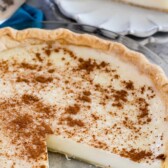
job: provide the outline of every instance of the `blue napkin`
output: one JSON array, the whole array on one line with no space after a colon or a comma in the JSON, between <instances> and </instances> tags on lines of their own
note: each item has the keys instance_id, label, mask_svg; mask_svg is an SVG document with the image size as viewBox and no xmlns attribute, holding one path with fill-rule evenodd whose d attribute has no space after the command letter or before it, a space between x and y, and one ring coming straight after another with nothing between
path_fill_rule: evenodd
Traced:
<instances>
[{"instance_id":1,"label":"blue napkin","mask_svg":"<svg viewBox=\"0 0 168 168\"><path fill-rule=\"evenodd\" d=\"M23 5L13 14L14 15L2 24L1 23L0 28L8 26L13 27L13 28L21 30L22 29L33 27L37 28L41 28L42 26L41 21L43 21L44 17L44 16L41 10L38 9L30 6L26 4Z\"/></svg>"}]
</instances>

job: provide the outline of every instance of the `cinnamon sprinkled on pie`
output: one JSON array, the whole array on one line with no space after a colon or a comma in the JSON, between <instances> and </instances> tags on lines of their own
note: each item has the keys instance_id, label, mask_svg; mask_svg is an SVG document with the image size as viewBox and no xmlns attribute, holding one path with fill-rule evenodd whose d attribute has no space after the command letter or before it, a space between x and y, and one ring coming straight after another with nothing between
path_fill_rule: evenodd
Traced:
<instances>
[{"instance_id":1,"label":"cinnamon sprinkled on pie","mask_svg":"<svg viewBox=\"0 0 168 168\"><path fill-rule=\"evenodd\" d=\"M85 91L82 93L86 96L90 96L91 94L91 92L89 91Z\"/></svg>"},{"instance_id":2,"label":"cinnamon sprinkled on pie","mask_svg":"<svg viewBox=\"0 0 168 168\"><path fill-rule=\"evenodd\" d=\"M52 73L56 70L52 69L49 69L48 72L50 73Z\"/></svg>"},{"instance_id":3,"label":"cinnamon sprinkled on pie","mask_svg":"<svg viewBox=\"0 0 168 168\"><path fill-rule=\"evenodd\" d=\"M121 156L129 158L134 161L136 162L140 162L141 160L142 159L147 158L152 156L152 152L148 152L143 150L141 151L137 151L136 149L132 149L129 151L128 151L125 149L123 149L120 154Z\"/></svg>"},{"instance_id":4,"label":"cinnamon sprinkled on pie","mask_svg":"<svg viewBox=\"0 0 168 168\"><path fill-rule=\"evenodd\" d=\"M34 102L38 102L39 101L38 97L26 94L25 93L22 97L23 102L27 104L34 103Z\"/></svg>"},{"instance_id":5,"label":"cinnamon sprinkled on pie","mask_svg":"<svg viewBox=\"0 0 168 168\"><path fill-rule=\"evenodd\" d=\"M38 61L42 62L43 60L40 55L40 53L36 53L36 58L37 56Z\"/></svg>"},{"instance_id":6,"label":"cinnamon sprinkled on pie","mask_svg":"<svg viewBox=\"0 0 168 168\"><path fill-rule=\"evenodd\" d=\"M50 56L51 52L51 46L49 44L45 49L44 47L44 51L47 56Z\"/></svg>"},{"instance_id":7,"label":"cinnamon sprinkled on pie","mask_svg":"<svg viewBox=\"0 0 168 168\"><path fill-rule=\"evenodd\" d=\"M113 90L114 94L113 95L114 99L114 103L112 103L113 106L120 107L122 108L124 104L124 102L127 102L127 98L128 94L126 90Z\"/></svg>"},{"instance_id":8,"label":"cinnamon sprinkled on pie","mask_svg":"<svg viewBox=\"0 0 168 168\"><path fill-rule=\"evenodd\" d=\"M68 117L64 119L67 121L68 126L72 127L76 126L83 127L84 125L83 121L76 119L70 118L72 117Z\"/></svg>"},{"instance_id":9,"label":"cinnamon sprinkled on pie","mask_svg":"<svg viewBox=\"0 0 168 168\"><path fill-rule=\"evenodd\" d=\"M66 109L66 113L71 114L77 114L80 110L80 106L76 104L74 106L70 106L67 108Z\"/></svg>"},{"instance_id":10,"label":"cinnamon sprinkled on pie","mask_svg":"<svg viewBox=\"0 0 168 168\"><path fill-rule=\"evenodd\" d=\"M119 72L119 67L114 64L92 58L79 57L77 53L67 47L54 46L48 43L45 47L41 46L40 52L32 49L33 57L31 61L25 58L20 62L14 59L9 60L12 62L0 60L0 74L5 85L7 83L12 85L11 90L6 92L13 93L6 98L0 96L0 120L3 124L2 129L6 135L10 138L10 143L17 147L18 151L14 155L22 159L26 156L27 161L38 160L42 158L47 159L46 154L46 136L52 134L69 138L77 142L89 145L96 148L128 158L135 162L151 163L155 159L165 160L165 154L156 155L151 149L151 144L156 144L158 139L162 140L164 135L157 135L157 138L149 137L156 131L148 127L147 131L143 129L147 124L151 124L153 119L150 104L157 96L155 90L152 86L143 83L138 85L132 80L126 79ZM147 139L152 138L150 143L142 142L146 148L144 149L138 144L143 139ZM158 147L156 150L160 151L161 147ZM56 60L52 60L52 55ZM9 159L14 156L8 156ZM41 168L46 167L42 165Z\"/></svg>"},{"instance_id":11,"label":"cinnamon sprinkled on pie","mask_svg":"<svg viewBox=\"0 0 168 168\"><path fill-rule=\"evenodd\" d=\"M139 118L143 118L148 115L148 107L149 105L144 98L140 98L137 100L139 105L139 109L141 113L139 116Z\"/></svg>"},{"instance_id":12,"label":"cinnamon sprinkled on pie","mask_svg":"<svg viewBox=\"0 0 168 168\"><path fill-rule=\"evenodd\" d=\"M106 66L109 64L104 62L104 61L99 64L96 63L96 61L90 59L86 60L85 60L81 58L78 59L80 60L78 60L80 64L79 65L79 70L85 70L89 73L95 69L98 69L106 67Z\"/></svg>"},{"instance_id":13,"label":"cinnamon sprinkled on pie","mask_svg":"<svg viewBox=\"0 0 168 168\"><path fill-rule=\"evenodd\" d=\"M4 121L6 124L7 130L6 134L12 135L11 142L11 143L16 145L21 150L14 154L18 157L22 157L26 156L30 159L39 159L43 153L44 154L46 151L44 140L46 136L46 135L50 134L54 133L53 132L50 126L46 123L42 121L39 120L43 118L43 115L39 116L38 113L33 115L28 111L24 112L25 105L23 106L22 102L26 103L29 106L33 108L33 106L36 107L36 102L40 102L38 98L34 96L24 94L21 98L20 100L11 100L3 102L3 106L0 107L0 114L5 107L6 111L7 115L8 113L8 119L4 117ZM45 105L42 102L40 108L42 109L46 109ZM24 146L24 148L20 148L20 146ZM37 116L38 114L38 119L36 118ZM16 110L20 109L20 111ZM9 120L12 119L11 121Z\"/></svg>"},{"instance_id":14,"label":"cinnamon sprinkled on pie","mask_svg":"<svg viewBox=\"0 0 168 168\"><path fill-rule=\"evenodd\" d=\"M163 154L161 154L157 156L156 159L165 160L166 156Z\"/></svg>"},{"instance_id":15,"label":"cinnamon sprinkled on pie","mask_svg":"<svg viewBox=\"0 0 168 168\"><path fill-rule=\"evenodd\" d=\"M37 76L35 79L37 82L44 83L52 82L53 80L53 78L51 77Z\"/></svg>"},{"instance_id":16,"label":"cinnamon sprinkled on pie","mask_svg":"<svg viewBox=\"0 0 168 168\"><path fill-rule=\"evenodd\" d=\"M134 85L132 81L128 81L127 83L127 81L123 81L124 85L125 83L125 88L129 90L134 90Z\"/></svg>"},{"instance_id":17,"label":"cinnamon sprinkled on pie","mask_svg":"<svg viewBox=\"0 0 168 168\"><path fill-rule=\"evenodd\" d=\"M29 83L29 80L25 79L26 78L17 77L16 82L22 82Z\"/></svg>"},{"instance_id":18,"label":"cinnamon sprinkled on pie","mask_svg":"<svg viewBox=\"0 0 168 168\"><path fill-rule=\"evenodd\" d=\"M33 121L32 117L30 115L26 114L22 116L19 116L10 122L10 124L14 127L12 128L20 130L25 128L29 126L28 125L32 123Z\"/></svg>"},{"instance_id":19,"label":"cinnamon sprinkled on pie","mask_svg":"<svg viewBox=\"0 0 168 168\"><path fill-rule=\"evenodd\" d=\"M22 68L29 69L33 70L36 69L36 65L32 65L28 63L22 63L21 66Z\"/></svg>"},{"instance_id":20,"label":"cinnamon sprinkled on pie","mask_svg":"<svg viewBox=\"0 0 168 168\"><path fill-rule=\"evenodd\" d=\"M82 96L78 98L80 99L78 100L82 100L82 101L90 103L91 101L91 99L87 96Z\"/></svg>"}]
</instances>

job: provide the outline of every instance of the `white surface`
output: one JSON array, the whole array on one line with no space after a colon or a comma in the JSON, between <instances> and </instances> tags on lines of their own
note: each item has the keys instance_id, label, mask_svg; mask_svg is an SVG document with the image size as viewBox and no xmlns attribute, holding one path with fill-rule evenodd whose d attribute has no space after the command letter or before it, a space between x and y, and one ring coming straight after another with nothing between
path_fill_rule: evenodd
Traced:
<instances>
[{"instance_id":1,"label":"white surface","mask_svg":"<svg viewBox=\"0 0 168 168\"><path fill-rule=\"evenodd\" d=\"M139 37L146 37L151 35L157 32L158 31L167 32L168 30L168 13L160 12L152 10L145 9L124 4L112 1L113 0L87 0L83 1L75 0L55 0L63 14L76 20L77 22L91 25L106 29L112 31L123 34L130 34L135 35Z\"/></svg>"}]
</instances>

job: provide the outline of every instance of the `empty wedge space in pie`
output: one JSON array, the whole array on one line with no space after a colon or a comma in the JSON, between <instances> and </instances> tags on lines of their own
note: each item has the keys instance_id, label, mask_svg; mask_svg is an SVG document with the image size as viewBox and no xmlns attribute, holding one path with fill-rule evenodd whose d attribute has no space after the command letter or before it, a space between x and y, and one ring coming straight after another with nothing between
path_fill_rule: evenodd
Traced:
<instances>
[{"instance_id":1,"label":"empty wedge space in pie","mask_svg":"<svg viewBox=\"0 0 168 168\"><path fill-rule=\"evenodd\" d=\"M77 34L65 29L50 30L30 29L19 31L9 28L0 29L0 123L0 168L49 168L47 149L52 151L61 153L74 158L79 159L100 167L123 168L168 168L167 156L168 134L167 110L168 100L168 81L163 71L157 66L152 64L141 54L130 50L121 44L104 40L87 34Z\"/></svg>"}]
</instances>

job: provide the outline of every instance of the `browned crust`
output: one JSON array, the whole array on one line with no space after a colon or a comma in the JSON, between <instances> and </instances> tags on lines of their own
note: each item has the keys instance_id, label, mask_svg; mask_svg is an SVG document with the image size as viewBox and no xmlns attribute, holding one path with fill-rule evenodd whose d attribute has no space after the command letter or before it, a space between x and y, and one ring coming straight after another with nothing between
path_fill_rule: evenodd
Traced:
<instances>
[{"instance_id":1,"label":"browned crust","mask_svg":"<svg viewBox=\"0 0 168 168\"><path fill-rule=\"evenodd\" d=\"M125 2L124 0L113 0L117 2L122 2L126 4L128 4L134 6L140 7L151 10L156 10L162 12L166 12L167 14L168 10L168 9L164 9L152 7L148 7L144 5L140 5L129 2Z\"/></svg>"},{"instance_id":2,"label":"browned crust","mask_svg":"<svg viewBox=\"0 0 168 168\"><path fill-rule=\"evenodd\" d=\"M112 53L114 53L121 59L134 65L138 68L141 73L148 75L153 82L160 94L164 100L167 107L168 107L168 80L165 74L162 69L158 66L151 63L147 60L145 56L140 53L132 51L127 48L123 45L119 43L103 40L94 36L86 34L77 34L65 29L50 30L34 29L28 29L20 31L15 30L10 28L5 28L0 30L0 51L5 50L3 49L13 48L22 45L26 45L26 43L32 43L32 41L25 41L33 39L34 41L38 40L38 42L45 41L49 42L50 41L56 41L56 40L63 43L75 45L80 46L86 46L92 48L101 50L105 52ZM168 161L166 161L163 166L163 168L167 168L168 166ZM6 41L1 38L5 37Z\"/></svg>"}]
</instances>

